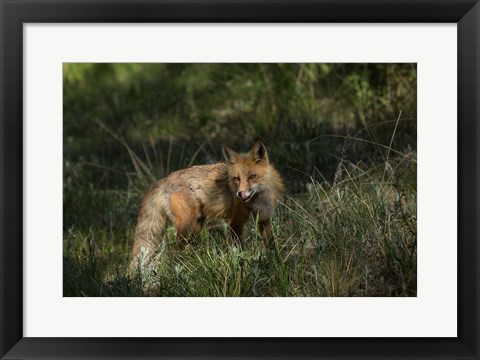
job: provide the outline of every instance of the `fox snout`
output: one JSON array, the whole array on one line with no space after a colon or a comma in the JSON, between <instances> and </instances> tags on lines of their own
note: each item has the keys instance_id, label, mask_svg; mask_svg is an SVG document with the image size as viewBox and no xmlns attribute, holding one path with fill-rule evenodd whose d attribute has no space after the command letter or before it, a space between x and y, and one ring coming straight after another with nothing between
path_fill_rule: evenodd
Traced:
<instances>
[{"instance_id":1,"label":"fox snout","mask_svg":"<svg viewBox=\"0 0 480 360\"><path fill-rule=\"evenodd\" d=\"M253 192L252 190L248 190L246 191L238 191L236 194L241 200L245 202L250 200L252 198Z\"/></svg>"}]
</instances>

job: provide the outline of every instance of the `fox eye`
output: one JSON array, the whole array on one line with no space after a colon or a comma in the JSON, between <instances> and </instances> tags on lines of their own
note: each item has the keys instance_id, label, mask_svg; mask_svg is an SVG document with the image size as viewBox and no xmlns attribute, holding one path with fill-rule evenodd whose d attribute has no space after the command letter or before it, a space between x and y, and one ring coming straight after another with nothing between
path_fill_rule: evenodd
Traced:
<instances>
[{"instance_id":1,"label":"fox eye","mask_svg":"<svg viewBox=\"0 0 480 360\"><path fill-rule=\"evenodd\" d=\"M240 180L241 179L237 176L236 176L234 177L233 178L234 182L239 182Z\"/></svg>"},{"instance_id":2,"label":"fox eye","mask_svg":"<svg viewBox=\"0 0 480 360\"><path fill-rule=\"evenodd\" d=\"M253 174L251 175L250 175L248 179L251 180L255 179L257 175Z\"/></svg>"}]
</instances>

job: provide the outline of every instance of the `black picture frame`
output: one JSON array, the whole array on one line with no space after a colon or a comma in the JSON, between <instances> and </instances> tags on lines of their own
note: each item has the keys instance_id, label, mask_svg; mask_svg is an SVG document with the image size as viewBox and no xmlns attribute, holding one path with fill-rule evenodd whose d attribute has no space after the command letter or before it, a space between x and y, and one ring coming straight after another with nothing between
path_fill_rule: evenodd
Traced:
<instances>
[{"instance_id":1,"label":"black picture frame","mask_svg":"<svg viewBox=\"0 0 480 360\"><path fill-rule=\"evenodd\" d=\"M0 357L5 359L62 358L88 359L93 358L259 358L358 358L479 359L479 305L480 301L479 252L479 153L480 12L479 0L336 0L261 0L257 1L241 0L139 0L110 1L72 0L59 1L53 0L0 0L1 24L0 181L0 245ZM185 22L336 22L457 23L458 37L458 296L458 338L185 338L27 338L23 336L23 94L23 23L98 23Z\"/></svg>"}]
</instances>

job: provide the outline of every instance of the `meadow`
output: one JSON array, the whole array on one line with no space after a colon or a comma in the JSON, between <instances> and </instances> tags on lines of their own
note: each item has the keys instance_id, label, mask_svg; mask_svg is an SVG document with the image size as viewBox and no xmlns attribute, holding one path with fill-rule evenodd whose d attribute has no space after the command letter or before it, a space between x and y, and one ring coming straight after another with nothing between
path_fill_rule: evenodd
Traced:
<instances>
[{"instance_id":1,"label":"meadow","mask_svg":"<svg viewBox=\"0 0 480 360\"><path fill-rule=\"evenodd\" d=\"M63 196L63 296L417 296L417 162L416 158L417 74L416 64L65 64L63 70L64 105ZM257 138L265 142L270 160L281 173L287 189L277 208L272 224L277 246L275 250L265 249L254 220L249 228L248 245L242 249L228 237L228 228L224 222L208 222L200 234L183 250L176 249L174 228L169 230L158 258L147 274L127 274L139 205L142 195L158 180L175 170L195 165L222 161L221 144L227 143L240 150L248 150Z\"/></svg>"}]
</instances>

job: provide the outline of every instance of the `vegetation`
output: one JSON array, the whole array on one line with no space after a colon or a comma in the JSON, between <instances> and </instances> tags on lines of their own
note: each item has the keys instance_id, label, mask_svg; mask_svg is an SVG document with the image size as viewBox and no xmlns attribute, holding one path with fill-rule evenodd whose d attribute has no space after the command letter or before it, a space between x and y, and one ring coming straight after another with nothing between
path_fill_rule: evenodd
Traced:
<instances>
[{"instance_id":1,"label":"vegetation","mask_svg":"<svg viewBox=\"0 0 480 360\"><path fill-rule=\"evenodd\" d=\"M416 64L64 64L64 296L416 296ZM184 251L177 251L172 245L175 237L173 228L165 240L166 246L148 276L127 276L126 271L129 260L139 202L143 193L157 180L175 170L197 164L221 161L221 144L225 142L246 151L258 138L266 144L270 158L285 180L287 191L277 209L272 225L278 249L273 252L264 248L254 222L250 229L248 246L242 250L228 239L226 224L211 221Z\"/></svg>"}]
</instances>

